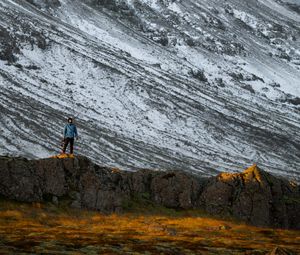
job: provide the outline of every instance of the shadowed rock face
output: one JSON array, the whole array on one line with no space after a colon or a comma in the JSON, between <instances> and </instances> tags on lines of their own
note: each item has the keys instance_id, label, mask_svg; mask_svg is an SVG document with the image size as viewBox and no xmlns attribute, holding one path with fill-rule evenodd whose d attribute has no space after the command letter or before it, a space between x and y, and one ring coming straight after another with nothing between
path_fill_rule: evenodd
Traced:
<instances>
[{"instance_id":1,"label":"shadowed rock face","mask_svg":"<svg viewBox=\"0 0 300 255\"><path fill-rule=\"evenodd\" d=\"M298 186L284 179L277 178L266 172L262 171L255 165L246 170L242 173L236 174L223 173L214 178L212 178L200 196L201 205L208 212L215 214L227 214L246 221L252 224L262 226L287 227L300 227L299 215L300 211L299 188Z\"/></svg>"},{"instance_id":2,"label":"shadowed rock face","mask_svg":"<svg viewBox=\"0 0 300 255\"><path fill-rule=\"evenodd\" d=\"M52 159L30 160L19 158L0 157L0 195L10 199L27 202L40 202L52 200L57 202L67 199L72 207L84 208L106 212L118 212L122 211L124 203L142 194L146 196L151 202L171 208L180 209L191 209L196 208L203 209L210 214L235 217L253 225L300 229L299 215L300 211L300 197L299 186L288 181L274 176L261 170L255 165L243 172L238 174L223 173L211 178L202 178L188 174L182 171L165 171L143 170L135 172L121 171L117 169L98 166L85 157L80 156L73 159Z\"/></svg>"}]
</instances>

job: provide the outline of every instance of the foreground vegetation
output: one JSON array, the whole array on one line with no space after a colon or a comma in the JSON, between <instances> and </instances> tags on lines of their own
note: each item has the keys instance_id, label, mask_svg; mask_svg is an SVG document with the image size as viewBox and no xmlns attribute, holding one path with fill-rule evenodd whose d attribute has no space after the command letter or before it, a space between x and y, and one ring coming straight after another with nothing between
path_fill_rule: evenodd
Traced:
<instances>
[{"instance_id":1,"label":"foreground vegetation","mask_svg":"<svg viewBox=\"0 0 300 255\"><path fill-rule=\"evenodd\" d=\"M300 231L277 230L247 226L237 222L209 218L197 211L178 212L161 208L144 208L137 212L129 212L122 214L103 215L99 213L59 207L49 204L44 205L9 202L2 200L0 204L0 254L26 254L30 253L57 254L266 254L278 246L292 251L296 254L300 253Z\"/></svg>"}]
</instances>

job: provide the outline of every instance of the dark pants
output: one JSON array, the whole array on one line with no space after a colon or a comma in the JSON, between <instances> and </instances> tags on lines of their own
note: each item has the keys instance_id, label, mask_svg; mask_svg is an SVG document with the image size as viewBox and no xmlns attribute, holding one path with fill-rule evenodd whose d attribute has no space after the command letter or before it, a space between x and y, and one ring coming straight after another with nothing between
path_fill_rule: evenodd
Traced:
<instances>
[{"instance_id":1,"label":"dark pants","mask_svg":"<svg viewBox=\"0 0 300 255\"><path fill-rule=\"evenodd\" d=\"M65 153L68 145L70 142L70 154L73 154L74 138L70 138L68 137L64 139L63 153Z\"/></svg>"}]
</instances>

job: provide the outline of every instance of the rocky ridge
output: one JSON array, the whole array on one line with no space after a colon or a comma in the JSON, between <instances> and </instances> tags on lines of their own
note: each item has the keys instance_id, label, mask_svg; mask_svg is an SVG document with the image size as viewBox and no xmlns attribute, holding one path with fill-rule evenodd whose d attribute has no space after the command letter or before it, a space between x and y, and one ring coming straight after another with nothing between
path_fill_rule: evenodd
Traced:
<instances>
[{"instance_id":1,"label":"rocky ridge","mask_svg":"<svg viewBox=\"0 0 300 255\"><path fill-rule=\"evenodd\" d=\"M163 171L143 169L135 172L123 171L116 168L100 167L85 157L79 156L73 159L51 159L29 160L22 158L0 157L0 195L8 199L26 202L40 202L51 201L58 204L66 200L73 207L95 210L107 213L114 212L122 212L126 203L138 197L142 197L152 203L174 209L202 209L209 214L232 217L254 225L281 228L300 229L299 215L300 211L300 194L299 185L284 179L272 175L260 169L255 164L241 173L222 173L214 177L201 177L181 171Z\"/></svg>"}]
</instances>

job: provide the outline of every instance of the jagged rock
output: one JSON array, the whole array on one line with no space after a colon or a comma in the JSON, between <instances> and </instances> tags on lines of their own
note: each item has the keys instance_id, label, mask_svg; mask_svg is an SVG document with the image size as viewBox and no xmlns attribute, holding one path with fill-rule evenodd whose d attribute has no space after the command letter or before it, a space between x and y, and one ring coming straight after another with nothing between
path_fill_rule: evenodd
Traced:
<instances>
[{"instance_id":1,"label":"jagged rock","mask_svg":"<svg viewBox=\"0 0 300 255\"><path fill-rule=\"evenodd\" d=\"M300 212L299 187L283 179L277 178L266 172L261 171L255 164L242 173L238 174L221 173L217 177L212 178L200 197L200 204L204 207L207 212L214 214L230 215L255 225L262 226L268 226L290 228L300 228L300 221L298 216Z\"/></svg>"},{"instance_id":2,"label":"jagged rock","mask_svg":"<svg viewBox=\"0 0 300 255\"><path fill-rule=\"evenodd\" d=\"M241 173L232 174L228 173L222 173L215 177L207 178L201 178L182 171L165 171L143 170L132 172L116 170L115 168L101 167L93 163L87 157L77 156L79 157L62 159L54 158L35 160L29 160L22 158L0 157L0 195L10 199L27 202L41 202L48 201L59 205L61 200L66 200L71 207L84 208L106 212L118 212L122 211L124 203L141 195L150 202L170 208L181 209L200 208L211 214L235 217L253 225L300 229L299 213L300 209L300 197L299 186L288 181L274 176L261 170L255 165Z\"/></svg>"}]
</instances>

